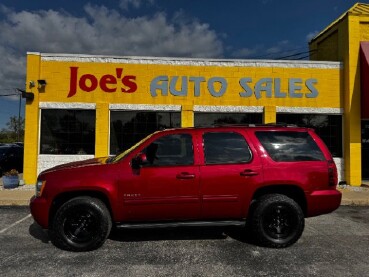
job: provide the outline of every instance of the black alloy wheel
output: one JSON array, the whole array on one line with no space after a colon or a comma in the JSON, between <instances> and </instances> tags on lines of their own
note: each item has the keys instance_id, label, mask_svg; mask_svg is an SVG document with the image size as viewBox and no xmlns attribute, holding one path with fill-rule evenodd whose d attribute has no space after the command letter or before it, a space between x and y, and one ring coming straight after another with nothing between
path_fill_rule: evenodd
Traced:
<instances>
[{"instance_id":1,"label":"black alloy wheel","mask_svg":"<svg viewBox=\"0 0 369 277\"><path fill-rule=\"evenodd\" d=\"M70 200L63 204L57 211L53 219L49 230L50 238L54 245L64 250L74 251L79 252L84 251L88 251L96 249L103 245L110 233L112 225L110 213L105 204L99 199L85 196L87 197L77 197Z\"/></svg>"},{"instance_id":2,"label":"black alloy wheel","mask_svg":"<svg viewBox=\"0 0 369 277\"><path fill-rule=\"evenodd\" d=\"M278 240L286 239L288 236L297 231L293 228L297 225L298 219L295 213L294 213L284 205L278 204L275 207L271 206L268 207L265 212L265 215L262 220L263 229L265 230L266 235L273 239Z\"/></svg>"},{"instance_id":3,"label":"black alloy wheel","mask_svg":"<svg viewBox=\"0 0 369 277\"><path fill-rule=\"evenodd\" d=\"M299 205L292 199L284 195L276 194L271 194L263 197L259 200L252 215L252 227L253 235L261 245L276 248L282 248L293 244L301 237L304 227L304 215Z\"/></svg>"},{"instance_id":4,"label":"black alloy wheel","mask_svg":"<svg viewBox=\"0 0 369 277\"><path fill-rule=\"evenodd\" d=\"M98 234L98 230L96 227L99 222L98 220L98 216L94 210L87 207L83 209L76 211L72 211L65 219L63 226L65 235L70 242L74 244L84 244L89 242L95 238Z\"/></svg>"}]
</instances>

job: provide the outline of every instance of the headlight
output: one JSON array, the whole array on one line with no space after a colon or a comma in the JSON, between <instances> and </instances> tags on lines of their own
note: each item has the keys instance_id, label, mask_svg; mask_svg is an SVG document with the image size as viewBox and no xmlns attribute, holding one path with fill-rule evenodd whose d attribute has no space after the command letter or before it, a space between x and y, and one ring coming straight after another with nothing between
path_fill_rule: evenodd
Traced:
<instances>
[{"instance_id":1,"label":"headlight","mask_svg":"<svg viewBox=\"0 0 369 277\"><path fill-rule=\"evenodd\" d=\"M36 189L35 193L36 197L40 197L42 194L42 192L45 186L46 182L47 181L44 181L38 180L36 184Z\"/></svg>"}]
</instances>

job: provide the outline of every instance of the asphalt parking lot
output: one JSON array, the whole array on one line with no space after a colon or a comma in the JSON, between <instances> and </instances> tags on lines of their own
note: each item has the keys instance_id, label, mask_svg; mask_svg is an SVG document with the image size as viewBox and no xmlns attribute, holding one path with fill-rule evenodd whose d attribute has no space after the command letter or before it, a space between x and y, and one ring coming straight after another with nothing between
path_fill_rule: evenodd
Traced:
<instances>
[{"instance_id":1,"label":"asphalt parking lot","mask_svg":"<svg viewBox=\"0 0 369 277\"><path fill-rule=\"evenodd\" d=\"M269 249L256 246L239 235L239 229L229 229L189 228L121 231L112 235L101 249L86 253L73 253L60 250L54 247L49 241L47 233L34 223L27 207L11 207L0 207L0 276L7 276L369 276L369 209L365 207L342 206L333 214L307 219L304 234L297 244L286 249Z\"/></svg>"}]
</instances>

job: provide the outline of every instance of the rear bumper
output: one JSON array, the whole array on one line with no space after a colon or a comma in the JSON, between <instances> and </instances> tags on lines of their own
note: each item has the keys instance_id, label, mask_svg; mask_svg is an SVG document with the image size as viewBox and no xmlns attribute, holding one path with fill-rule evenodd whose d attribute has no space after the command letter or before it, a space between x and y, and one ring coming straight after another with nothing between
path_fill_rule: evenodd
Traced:
<instances>
[{"instance_id":1,"label":"rear bumper","mask_svg":"<svg viewBox=\"0 0 369 277\"><path fill-rule=\"evenodd\" d=\"M307 195L307 217L318 216L316 215L326 214L332 212L337 209L340 205L341 203L342 195L340 191L336 190L320 190L318 191L313 191L311 194Z\"/></svg>"},{"instance_id":2,"label":"rear bumper","mask_svg":"<svg viewBox=\"0 0 369 277\"><path fill-rule=\"evenodd\" d=\"M42 228L46 229L48 228L49 208L48 201L47 203L46 199L33 196L30 200L30 210L32 215L34 219Z\"/></svg>"}]
</instances>

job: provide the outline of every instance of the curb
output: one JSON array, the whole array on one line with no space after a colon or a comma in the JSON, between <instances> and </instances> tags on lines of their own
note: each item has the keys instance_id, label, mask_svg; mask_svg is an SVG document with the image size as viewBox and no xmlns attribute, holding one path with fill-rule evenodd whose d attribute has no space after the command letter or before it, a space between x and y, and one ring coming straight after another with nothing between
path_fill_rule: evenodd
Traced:
<instances>
[{"instance_id":1,"label":"curb","mask_svg":"<svg viewBox=\"0 0 369 277\"><path fill-rule=\"evenodd\" d=\"M369 188L364 186L360 187L352 187L346 186L346 187L339 188L341 187L336 188L342 193L342 197L341 204L343 206L369 206Z\"/></svg>"},{"instance_id":2,"label":"curb","mask_svg":"<svg viewBox=\"0 0 369 277\"><path fill-rule=\"evenodd\" d=\"M369 206L369 201L366 199L357 200L343 199L340 206Z\"/></svg>"},{"instance_id":3,"label":"curb","mask_svg":"<svg viewBox=\"0 0 369 277\"><path fill-rule=\"evenodd\" d=\"M30 201L28 200L21 200L11 199L7 199L9 200L1 201L0 202L0 207L3 206L29 206Z\"/></svg>"},{"instance_id":4,"label":"curb","mask_svg":"<svg viewBox=\"0 0 369 277\"><path fill-rule=\"evenodd\" d=\"M30 202L31 197L35 194L35 191L34 186L20 186L20 187L13 189L0 189L0 206L28 206Z\"/></svg>"}]
</instances>

